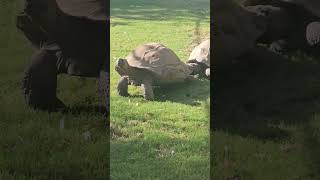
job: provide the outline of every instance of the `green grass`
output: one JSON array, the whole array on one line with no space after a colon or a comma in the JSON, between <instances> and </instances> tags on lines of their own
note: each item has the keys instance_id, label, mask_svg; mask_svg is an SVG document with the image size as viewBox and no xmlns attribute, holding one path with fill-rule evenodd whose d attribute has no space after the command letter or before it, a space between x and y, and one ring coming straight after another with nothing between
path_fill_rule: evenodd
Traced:
<instances>
[{"instance_id":1,"label":"green grass","mask_svg":"<svg viewBox=\"0 0 320 180\"><path fill-rule=\"evenodd\" d=\"M138 87L129 87L130 97L120 97L116 92L116 86L119 76L114 69L114 63L120 57L124 58L130 51L139 45L149 42L159 42L170 48L179 56L181 60L186 61L193 47L209 35L209 1L205 0L158 0L154 1L142 0L135 1L123 0L112 0L111 5L111 120L111 178L116 179L209 179L209 119L204 105L209 96L209 81L203 80L197 80L193 82L169 87L155 89L156 101L144 101Z\"/></svg>"},{"instance_id":2,"label":"green grass","mask_svg":"<svg viewBox=\"0 0 320 180\"><path fill-rule=\"evenodd\" d=\"M15 17L17 9L16 1L8 0L2 0L0 3L0 52L1 57L0 66L0 175L0 179L105 179L109 175L107 169L109 167L108 160L109 137L105 127L105 121L95 107L101 105L101 100L96 92L96 80L82 78L63 76L59 76L58 95L67 105L71 107L70 111L64 114L60 113L54 113L50 114L43 112L37 112L30 109L25 105L20 87L20 81L23 75L23 71L30 62L30 58L32 51L30 44L15 27ZM91 138L87 140L83 137L86 132L90 132ZM60 129L60 122L65 122L64 129Z\"/></svg>"}]
</instances>

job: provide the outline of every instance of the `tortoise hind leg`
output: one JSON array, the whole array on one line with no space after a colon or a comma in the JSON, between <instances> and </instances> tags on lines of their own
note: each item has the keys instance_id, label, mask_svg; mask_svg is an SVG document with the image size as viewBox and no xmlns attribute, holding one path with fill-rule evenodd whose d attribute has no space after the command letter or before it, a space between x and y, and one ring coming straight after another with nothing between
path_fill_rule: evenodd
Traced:
<instances>
[{"instance_id":1,"label":"tortoise hind leg","mask_svg":"<svg viewBox=\"0 0 320 180\"><path fill-rule=\"evenodd\" d=\"M152 85L152 81L148 80L144 80L142 84L141 83L141 88L143 92L143 95L146 100L154 100L154 94Z\"/></svg>"},{"instance_id":2,"label":"tortoise hind leg","mask_svg":"<svg viewBox=\"0 0 320 180\"><path fill-rule=\"evenodd\" d=\"M51 54L44 50L39 50L34 53L31 59L32 59L31 65L27 68L22 82L22 86L25 99L28 105L34 109L38 109L50 111L50 112L55 111L61 110L65 108L65 105L56 97L57 79L57 72L56 63L57 59L55 55Z\"/></svg>"}]
</instances>

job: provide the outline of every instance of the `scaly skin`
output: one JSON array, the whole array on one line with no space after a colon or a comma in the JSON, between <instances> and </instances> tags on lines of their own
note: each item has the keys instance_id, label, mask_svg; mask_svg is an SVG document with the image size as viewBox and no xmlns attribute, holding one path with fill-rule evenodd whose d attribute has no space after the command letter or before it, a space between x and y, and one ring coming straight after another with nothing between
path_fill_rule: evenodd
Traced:
<instances>
[{"instance_id":1,"label":"scaly skin","mask_svg":"<svg viewBox=\"0 0 320 180\"><path fill-rule=\"evenodd\" d=\"M23 79L22 86L25 99L28 105L35 109L38 109L52 111L56 111L60 109L64 109L65 105L56 97L57 79L57 69L55 65L57 60L56 56L50 53L45 50L39 50L34 53L31 59L32 59L31 65L27 69Z\"/></svg>"}]
</instances>

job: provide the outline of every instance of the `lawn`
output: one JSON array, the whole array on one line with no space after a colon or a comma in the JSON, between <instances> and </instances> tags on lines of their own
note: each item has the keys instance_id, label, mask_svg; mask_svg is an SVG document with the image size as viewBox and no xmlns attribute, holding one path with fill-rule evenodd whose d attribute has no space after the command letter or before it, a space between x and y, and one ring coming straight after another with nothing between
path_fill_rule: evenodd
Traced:
<instances>
[{"instance_id":1,"label":"lawn","mask_svg":"<svg viewBox=\"0 0 320 180\"><path fill-rule=\"evenodd\" d=\"M17 5L15 0L1 0L0 5L0 78L0 179L105 179L109 176L107 168L109 167L108 161L109 137L105 125L105 121L98 109L102 102L96 91L96 80L83 78L64 76L59 76L58 95L71 109L65 113L55 113L49 114L45 112L37 112L30 109L25 105L20 87L20 81L23 75L23 71L30 62L30 58L32 50L29 44L19 31L15 29L15 17L17 10Z\"/></svg>"},{"instance_id":2,"label":"lawn","mask_svg":"<svg viewBox=\"0 0 320 180\"><path fill-rule=\"evenodd\" d=\"M222 67L218 67L215 76L214 87L216 106L216 114L213 125L216 129L211 134L211 178L216 179L275 180L306 180L320 179L320 161L319 157L320 147L320 87L319 58L313 57L300 52L287 54L288 60L280 59L271 59L263 64L258 64L254 67L249 68L243 63Z\"/></svg>"},{"instance_id":3,"label":"lawn","mask_svg":"<svg viewBox=\"0 0 320 180\"><path fill-rule=\"evenodd\" d=\"M311 61L303 56L295 55L293 59L299 59L300 61L292 61L284 63L279 62L261 67L254 72L248 72L244 68L239 66L229 67L225 72L217 73L216 91L216 100L217 102L216 117L213 125L218 129L212 132L211 145L211 154L212 158L211 165L213 169L212 176L215 179L222 179L234 176L238 176L242 179L254 179L264 180L275 179L279 180L304 179L320 179L319 157L320 147L320 140L319 95L320 89L319 85L320 77L319 70L320 66L317 60Z\"/></svg>"},{"instance_id":4,"label":"lawn","mask_svg":"<svg viewBox=\"0 0 320 180\"><path fill-rule=\"evenodd\" d=\"M129 87L130 97L120 97L116 91L116 85L120 77L114 69L115 61L119 58L124 58L132 50L139 45L149 42L159 42L172 49L182 61L186 61L192 49L203 40L209 37L209 24L210 20L209 13L209 0L157 0L153 1L143 0L132 1L126 0L111 0L111 60L111 113L110 117L111 123L111 179L209 179L209 124L208 111L205 107L210 95L209 80L198 80L188 83L155 89L155 101L148 101L144 100L138 87Z\"/></svg>"}]
</instances>

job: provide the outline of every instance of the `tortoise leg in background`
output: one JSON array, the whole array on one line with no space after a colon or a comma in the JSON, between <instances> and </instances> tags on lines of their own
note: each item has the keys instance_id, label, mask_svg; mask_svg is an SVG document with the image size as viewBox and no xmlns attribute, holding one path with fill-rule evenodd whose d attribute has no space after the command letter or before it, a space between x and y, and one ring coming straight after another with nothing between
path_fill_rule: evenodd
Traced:
<instances>
[{"instance_id":1,"label":"tortoise leg in background","mask_svg":"<svg viewBox=\"0 0 320 180\"><path fill-rule=\"evenodd\" d=\"M320 22L315 21L308 24L306 28L305 37L307 45L308 46L306 50L312 56L320 57Z\"/></svg>"},{"instance_id":2,"label":"tortoise leg in background","mask_svg":"<svg viewBox=\"0 0 320 180\"><path fill-rule=\"evenodd\" d=\"M65 105L56 97L57 79L57 72L56 63L57 59L55 55L50 53L45 50L38 50L33 54L32 59L31 65L27 69L23 78L22 86L25 99L28 105L34 109L38 109L50 111L56 111L64 109Z\"/></svg>"},{"instance_id":3,"label":"tortoise leg in background","mask_svg":"<svg viewBox=\"0 0 320 180\"><path fill-rule=\"evenodd\" d=\"M129 96L128 90L128 86L129 82L128 77L121 77L118 83L117 88L118 94L121 96Z\"/></svg>"},{"instance_id":4,"label":"tortoise leg in background","mask_svg":"<svg viewBox=\"0 0 320 180\"><path fill-rule=\"evenodd\" d=\"M210 78L210 67L205 70L205 74L209 80Z\"/></svg>"},{"instance_id":5,"label":"tortoise leg in background","mask_svg":"<svg viewBox=\"0 0 320 180\"><path fill-rule=\"evenodd\" d=\"M309 23L306 29L306 38L309 45L314 46L320 46L320 22L311 22L313 23Z\"/></svg>"},{"instance_id":6,"label":"tortoise leg in background","mask_svg":"<svg viewBox=\"0 0 320 180\"><path fill-rule=\"evenodd\" d=\"M144 98L147 100L154 100L154 94L152 85L152 81L148 80L144 80L141 85L141 90L142 88Z\"/></svg>"}]
</instances>

